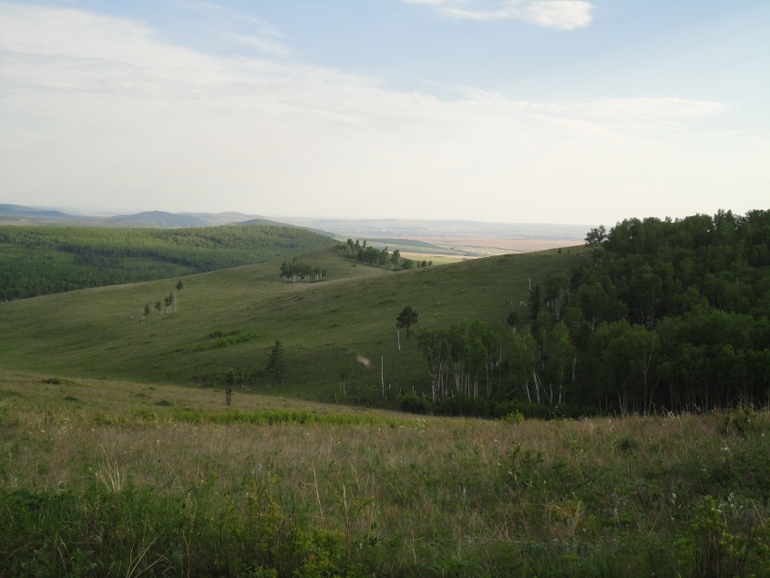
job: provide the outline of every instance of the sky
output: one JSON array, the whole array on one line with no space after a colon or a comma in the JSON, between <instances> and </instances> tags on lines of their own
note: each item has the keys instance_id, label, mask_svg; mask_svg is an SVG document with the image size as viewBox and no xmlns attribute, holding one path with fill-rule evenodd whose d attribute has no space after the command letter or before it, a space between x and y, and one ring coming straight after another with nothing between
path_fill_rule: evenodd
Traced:
<instances>
[{"instance_id":1,"label":"sky","mask_svg":"<svg viewBox=\"0 0 770 578\"><path fill-rule=\"evenodd\" d=\"M770 208L770 1L690 0L424 0L138 1L56 0L37 3L0 2L0 203L118 213L158 210L174 212L238 212L275 217L449 219L520 223L608 224L632 217L680 217L725 209L738 213Z\"/></svg>"}]
</instances>

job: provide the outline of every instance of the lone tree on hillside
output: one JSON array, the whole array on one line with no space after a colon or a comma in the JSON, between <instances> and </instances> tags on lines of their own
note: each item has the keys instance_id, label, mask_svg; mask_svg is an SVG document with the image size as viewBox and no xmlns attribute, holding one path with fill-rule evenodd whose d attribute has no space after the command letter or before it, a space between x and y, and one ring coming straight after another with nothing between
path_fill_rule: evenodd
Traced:
<instances>
[{"instance_id":1,"label":"lone tree on hillside","mask_svg":"<svg viewBox=\"0 0 770 578\"><path fill-rule=\"evenodd\" d=\"M283 371L284 365L284 345L277 339L271 348L266 369L268 373L271 373L275 378L277 383L281 383L285 376Z\"/></svg>"},{"instance_id":2,"label":"lone tree on hillside","mask_svg":"<svg viewBox=\"0 0 770 578\"><path fill-rule=\"evenodd\" d=\"M411 325L418 323L418 312L414 311L410 306L406 306L400 313L397 318L397 322L396 326L400 328L406 328L406 338L409 339L410 329Z\"/></svg>"},{"instance_id":3,"label":"lone tree on hillside","mask_svg":"<svg viewBox=\"0 0 770 578\"><path fill-rule=\"evenodd\" d=\"M183 287L183 283L180 279L176 285L176 288L177 290L181 290Z\"/></svg>"}]
</instances>

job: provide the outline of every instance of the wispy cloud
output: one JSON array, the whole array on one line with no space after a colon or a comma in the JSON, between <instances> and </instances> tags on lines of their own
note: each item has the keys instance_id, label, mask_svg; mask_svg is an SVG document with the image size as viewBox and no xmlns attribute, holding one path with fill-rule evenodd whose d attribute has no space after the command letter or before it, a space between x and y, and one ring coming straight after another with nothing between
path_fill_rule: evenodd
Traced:
<instances>
[{"instance_id":1,"label":"wispy cloud","mask_svg":"<svg viewBox=\"0 0 770 578\"><path fill-rule=\"evenodd\" d=\"M283 36L279 30L262 20L243 13L233 8L199 0L177 0L176 6L186 11L196 13L202 16L204 25L200 26L194 31L193 36L215 36L217 41L229 42L232 46L246 47L271 56L286 57L290 55L291 51L283 41Z\"/></svg>"},{"instance_id":2,"label":"wispy cloud","mask_svg":"<svg viewBox=\"0 0 770 578\"><path fill-rule=\"evenodd\" d=\"M744 178L735 171L757 175L768 146L743 146L738 139L700 139L702 120L728 111L720 102L666 98L602 99L573 103L526 102L470 87L455 88L455 99L441 100L428 94L391 91L374 79L273 57L269 51L257 56L214 56L164 41L154 30L129 20L37 6L0 4L0 194L17 201L103 207L130 199L137 209L238 210L266 214L382 216L382 202L358 203L354 199L384 199L404 217L456 218L460 209L467 218L573 222L577 217L569 204L552 201L565 191L575 196L619 189L641 193L650 189L665 191L678 184L666 181L672 170L708 184ZM608 194L596 203L629 203ZM623 204L621 214L648 213ZM674 122L678 141L667 138ZM104 192L116 190L116 197L108 203ZM59 196L53 203L45 200L54 190Z\"/></svg>"},{"instance_id":3,"label":"wispy cloud","mask_svg":"<svg viewBox=\"0 0 770 578\"><path fill-rule=\"evenodd\" d=\"M242 13L235 9L212 3L199 0L177 0L176 5L181 8L194 11L200 12L210 16L224 17L230 20L234 20L243 22L253 27L255 32L264 35L279 37L283 36L280 32L263 20Z\"/></svg>"},{"instance_id":4,"label":"wispy cloud","mask_svg":"<svg viewBox=\"0 0 770 578\"><path fill-rule=\"evenodd\" d=\"M541 26L562 30L572 30L590 25L592 18L592 12L595 8L590 2L579 0L402 0L403 2L433 6L446 15L455 18L482 21L513 19L517 19Z\"/></svg>"}]
</instances>

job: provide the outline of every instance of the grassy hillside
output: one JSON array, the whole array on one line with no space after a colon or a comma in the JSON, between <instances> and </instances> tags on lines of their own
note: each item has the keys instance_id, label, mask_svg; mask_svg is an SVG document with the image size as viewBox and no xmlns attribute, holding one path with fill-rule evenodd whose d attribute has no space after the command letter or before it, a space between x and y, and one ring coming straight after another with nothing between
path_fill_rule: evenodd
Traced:
<instances>
[{"instance_id":1,"label":"grassy hillside","mask_svg":"<svg viewBox=\"0 0 770 578\"><path fill-rule=\"evenodd\" d=\"M84 288L127 283L172 277L289 257L332 244L332 240L317 233L294 227L264 226L232 226L180 229L125 228L111 229L92 227L0 226L0 300L10 300Z\"/></svg>"},{"instance_id":2,"label":"grassy hillside","mask_svg":"<svg viewBox=\"0 0 770 578\"><path fill-rule=\"evenodd\" d=\"M767 576L770 568L770 415L745 410L701 415L585 419L577 421L486 421L434 418L340 408L273 397L235 394L233 407L225 407L221 390L56 377L0 371L0 574L6 576L250 576L534 577Z\"/></svg>"},{"instance_id":3,"label":"grassy hillside","mask_svg":"<svg viewBox=\"0 0 770 578\"><path fill-rule=\"evenodd\" d=\"M536 281L549 272L563 271L575 264L578 249L496 257L396 273L354 263L335 254L330 248L303 255L302 262L328 270L327 281L309 284L281 282L278 262L230 269L182 278L185 287L177 293L177 311L142 319L142 308L168 296L178 279L92 289L0 304L0 367L48 371L66 376L118 378L149 382L192 383L209 380L216 371L228 368L254 374L252 388L327 399L342 395L342 381L348 399L356 400L381 395L381 376L390 395L427 383L427 366L417 350L416 338L406 340L402 329L400 352L395 324L398 313L408 304L420 313L417 328L441 328L469 318L499 325L527 294L529 277ZM284 343L288 376L280 386L258 372L266 366L269 348L277 339ZM369 366L356 360L360 357L370 360Z\"/></svg>"}]
</instances>

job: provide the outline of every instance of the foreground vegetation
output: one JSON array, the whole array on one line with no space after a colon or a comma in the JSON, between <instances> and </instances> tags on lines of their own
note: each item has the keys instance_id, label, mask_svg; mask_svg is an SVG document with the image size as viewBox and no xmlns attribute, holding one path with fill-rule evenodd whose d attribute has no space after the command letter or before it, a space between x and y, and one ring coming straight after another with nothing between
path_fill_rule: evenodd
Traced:
<instances>
[{"instance_id":1,"label":"foreground vegetation","mask_svg":"<svg viewBox=\"0 0 770 578\"><path fill-rule=\"evenodd\" d=\"M330 238L304 229L268 225L207 227L178 229L73 227L57 226L7 226L0 226L0 301L26 298L47 294L86 288L167 278L261 262L293 256L334 243Z\"/></svg>"},{"instance_id":2,"label":"foreground vegetation","mask_svg":"<svg viewBox=\"0 0 770 578\"><path fill-rule=\"evenodd\" d=\"M236 393L232 407L226 408L223 390L59 378L5 372L0 375L0 570L2 576L182 576L191 575L236 576L767 576L770 566L770 414L743 409L699 415L583 419L578 421L525 421L514 415L499 421L413 417Z\"/></svg>"}]
</instances>

